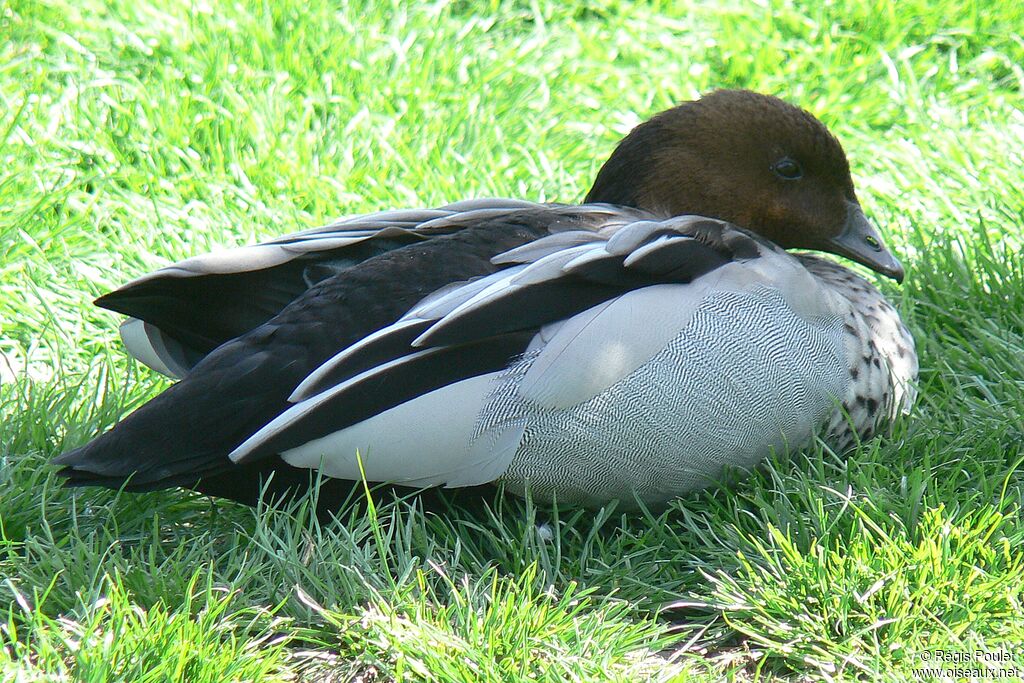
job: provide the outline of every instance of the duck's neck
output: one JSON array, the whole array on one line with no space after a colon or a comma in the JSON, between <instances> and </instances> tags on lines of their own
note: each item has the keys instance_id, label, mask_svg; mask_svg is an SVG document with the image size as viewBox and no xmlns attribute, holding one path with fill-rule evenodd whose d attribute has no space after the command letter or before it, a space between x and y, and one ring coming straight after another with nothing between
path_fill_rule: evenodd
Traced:
<instances>
[{"instance_id":1,"label":"duck's neck","mask_svg":"<svg viewBox=\"0 0 1024 683\"><path fill-rule=\"evenodd\" d=\"M584 199L584 203L605 203L647 210L651 210L647 203L643 188L648 187L651 179L651 153L659 137L665 134L657 118L639 126L623 139L599 171L593 185Z\"/></svg>"}]
</instances>

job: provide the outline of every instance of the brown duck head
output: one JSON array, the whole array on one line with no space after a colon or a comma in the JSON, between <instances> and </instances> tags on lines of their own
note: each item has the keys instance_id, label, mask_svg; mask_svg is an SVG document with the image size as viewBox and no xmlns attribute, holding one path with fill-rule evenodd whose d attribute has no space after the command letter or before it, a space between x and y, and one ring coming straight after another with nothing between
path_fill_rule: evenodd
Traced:
<instances>
[{"instance_id":1,"label":"brown duck head","mask_svg":"<svg viewBox=\"0 0 1024 683\"><path fill-rule=\"evenodd\" d=\"M726 220L757 233L784 248L812 249L845 256L901 283L905 272L897 259L887 250L878 231L863 213L855 193L846 155L837 139L810 113L774 97L743 90L718 90L698 100L685 102L639 125L624 138L599 173L585 201L631 206L666 216L694 214Z\"/></svg>"}]
</instances>

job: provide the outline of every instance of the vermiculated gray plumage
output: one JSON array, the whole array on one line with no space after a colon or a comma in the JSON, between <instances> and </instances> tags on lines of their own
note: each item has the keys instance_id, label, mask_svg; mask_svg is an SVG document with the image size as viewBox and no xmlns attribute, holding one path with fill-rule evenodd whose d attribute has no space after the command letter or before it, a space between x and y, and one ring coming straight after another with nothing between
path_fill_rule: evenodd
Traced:
<instances>
[{"instance_id":1,"label":"vermiculated gray plumage","mask_svg":"<svg viewBox=\"0 0 1024 683\"><path fill-rule=\"evenodd\" d=\"M613 499L629 500L634 496L653 504L711 484L727 466L750 469L775 449L784 450L786 443L805 444L829 413L846 380L841 320L835 315L806 320L797 317L777 292L760 287L746 293L724 292L711 295L670 343L648 362L592 399L554 412L522 401L512 380L501 386L485 413L487 421L525 424L519 449L501 480L517 491L530 484L533 495L568 502L598 504ZM515 374L529 370L529 356L508 371ZM748 343L736 344L737 336Z\"/></svg>"}]
</instances>

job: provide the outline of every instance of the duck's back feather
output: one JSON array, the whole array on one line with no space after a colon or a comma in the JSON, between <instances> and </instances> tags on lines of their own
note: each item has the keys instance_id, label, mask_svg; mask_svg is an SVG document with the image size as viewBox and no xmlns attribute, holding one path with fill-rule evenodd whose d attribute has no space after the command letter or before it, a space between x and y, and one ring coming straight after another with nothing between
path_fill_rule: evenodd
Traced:
<instances>
[{"instance_id":1,"label":"duck's back feather","mask_svg":"<svg viewBox=\"0 0 1024 683\"><path fill-rule=\"evenodd\" d=\"M97 305L145 322L154 330L159 330L159 342L152 333L143 340L123 335L127 348L140 360L147 362L146 340L170 354L186 360L183 367L170 365L173 375L180 377L217 346L238 337L268 321L313 286L372 257L418 241L422 238L411 231L404 234L362 236L352 241L327 238L326 244L308 239L294 248L273 244L235 249L212 258L199 257L169 266L97 299ZM164 368L149 366L164 373Z\"/></svg>"},{"instance_id":2,"label":"duck's back feather","mask_svg":"<svg viewBox=\"0 0 1024 683\"><path fill-rule=\"evenodd\" d=\"M216 347L264 324L312 287L375 256L422 241L446 235L517 212L544 210L544 205L512 199L491 199L460 202L435 209L389 211L350 217L331 224L262 243L193 257L149 273L96 300L97 305L131 317L122 329L122 338L131 355L161 373L180 378ZM557 219L547 229L559 229Z\"/></svg>"}]
</instances>

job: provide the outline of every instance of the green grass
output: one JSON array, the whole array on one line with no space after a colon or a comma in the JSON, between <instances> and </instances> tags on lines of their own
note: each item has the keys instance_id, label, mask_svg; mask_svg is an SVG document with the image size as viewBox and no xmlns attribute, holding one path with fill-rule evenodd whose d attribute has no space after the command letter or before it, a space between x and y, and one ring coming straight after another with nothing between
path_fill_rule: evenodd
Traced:
<instances>
[{"instance_id":1,"label":"green grass","mask_svg":"<svg viewBox=\"0 0 1024 683\"><path fill-rule=\"evenodd\" d=\"M1024 667L1024 266L1017 253L1024 240L1024 11L1020 3L949 0L712 2L684 6L604 0L581 8L512 1L419 4L220 1L183 2L0 0L0 674L9 679L155 680L619 680L914 679L927 651L1006 650ZM746 482L679 500L668 511L645 514L539 510L515 499L494 497L485 513L455 507L446 515L425 512L415 500L393 501L322 527L300 506L289 511L251 510L174 491L141 495L61 490L47 459L90 438L167 383L127 359L116 338L117 317L91 307L91 298L171 260L318 225L341 214L491 195L577 201L616 140L641 118L715 87L738 86L778 94L818 114L846 144L862 202L909 266L904 287L883 283L916 334L922 359L921 399L913 417L844 458L822 450L767 464Z\"/></svg>"}]
</instances>

